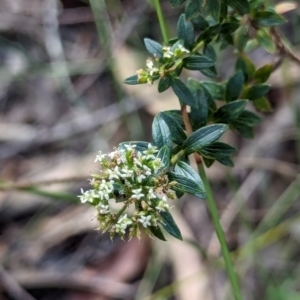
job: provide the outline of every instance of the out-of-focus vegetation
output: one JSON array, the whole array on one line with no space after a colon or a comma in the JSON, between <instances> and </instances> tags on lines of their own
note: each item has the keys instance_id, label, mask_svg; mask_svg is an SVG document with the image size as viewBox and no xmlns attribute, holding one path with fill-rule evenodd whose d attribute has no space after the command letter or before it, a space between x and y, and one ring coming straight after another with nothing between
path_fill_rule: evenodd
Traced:
<instances>
[{"instance_id":1,"label":"out-of-focus vegetation","mask_svg":"<svg viewBox=\"0 0 300 300\"><path fill-rule=\"evenodd\" d=\"M86 180L95 171L94 158L99 149L109 152L121 142L128 140L151 140L151 127L153 116L161 110L178 108L177 99L172 93L158 94L155 88L146 86L130 87L123 84L123 80L139 69L147 55L144 49L143 38L147 37L162 41L156 14L150 1L128 0L98 0L98 6L75 0L58 1L54 0L1 0L0 5L0 140L0 259L0 299L196 299L231 299L219 247L205 203L186 195L172 211L182 232L184 242L171 240L164 244L144 238L125 243L115 238L113 243L107 234L102 235L94 230L97 226L93 208L77 206L80 189L90 186ZM283 63L272 42L261 36L264 49L250 51L249 55L259 67L271 62L278 62L278 67L269 80L272 87L267 96L273 107L272 112L260 114L264 121L258 126L253 140L246 140L233 133L226 134L225 140L240 149L234 157L235 169L229 169L217 164L208 171L236 269L241 277L245 299L300 300L299 285L299 223L299 179L300 159L299 66L295 61L287 60ZM284 16L288 21L279 31L298 57L300 13L297 3L290 3L290 10L283 6ZM217 65L220 82L233 72L235 60L230 50L221 52ZM181 10L172 8L168 1L161 1L170 36L175 35L176 23ZM202 79L201 74L192 73Z\"/></svg>"}]
</instances>

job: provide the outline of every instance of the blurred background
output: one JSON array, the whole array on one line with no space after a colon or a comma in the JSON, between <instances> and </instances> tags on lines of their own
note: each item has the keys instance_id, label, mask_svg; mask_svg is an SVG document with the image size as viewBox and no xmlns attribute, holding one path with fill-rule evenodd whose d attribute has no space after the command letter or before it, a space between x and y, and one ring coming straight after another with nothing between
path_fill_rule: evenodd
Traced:
<instances>
[{"instance_id":1,"label":"blurred background","mask_svg":"<svg viewBox=\"0 0 300 300\"><path fill-rule=\"evenodd\" d=\"M147 85L127 86L122 81L144 66L147 55L143 45L144 36L162 42L155 10L151 2L136 0L91 0L90 6L88 1L70 0L0 0L0 263L0 299L27 300L68 300L145 299L208 300L233 299L221 258L219 245L204 201L188 196L176 201L172 211L185 239L182 243L169 236L165 243L146 238L124 242L115 237L113 243L108 236L97 231L96 210L92 207L77 204L80 188L88 189L88 176L97 170L94 159L98 151L109 152L121 142L128 140L150 140L153 115L162 110L178 108L178 101L171 91L159 95L156 88ZM257 128L254 140L246 140L235 132L228 132L224 138L239 150L234 157L235 168L231 169L216 163L208 171L228 242L241 278L245 299L300 300L300 177L296 177L300 169L300 105L299 64L285 59L268 81L272 86L267 98L272 102L272 111L260 115L263 121ZM292 10L284 13L288 23L279 29L298 56L300 9L294 1ZM261 41L263 47L248 53L258 67L279 59L273 41ZM234 72L235 58L232 47L220 52L218 64L219 81L226 79ZM183 9L173 9L167 0L161 0L170 36L176 36L176 22ZM183 76L204 79L199 72L186 72Z\"/></svg>"}]
</instances>

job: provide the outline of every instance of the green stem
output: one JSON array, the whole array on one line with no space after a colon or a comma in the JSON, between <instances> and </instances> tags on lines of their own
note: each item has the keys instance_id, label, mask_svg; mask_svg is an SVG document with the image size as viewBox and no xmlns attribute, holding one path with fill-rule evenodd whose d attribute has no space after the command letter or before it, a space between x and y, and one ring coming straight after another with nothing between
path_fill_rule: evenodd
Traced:
<instances>
[{"instance_id":1,"label":"green stem","mask_svg":"<svg viewBox=\"0 0 300 300\"><path fill-rule=\"evenodd\" d=\"M178 153L173 156L172 157L170 161L171 165L174 165L185 153L185 151L184 150L180 150Z\"/></svg>"},{"instance_id":2,"label":"green stem","mask_svg":"<svg viewBox=\"0 0 300 300\"><path fill-rule=\"evenodd\" d=\"M242 300L242 296L238 282L238 279L236 274L234 268L230 255L225 237L224 232L220 223L218 211L213 197L212 191L205 172L203 164L199 164L198 167L199 173L203 181L206 190L207 196L207 202L208 208L211 214L212 220L214 224L215 230L220 243L226 268L232 288L235 300Z\"/></svg>"},{"instance_id":3,"label":"green stem","mask_svg":"<svg viewBox=\"0 0 300 300\"><path fill-rule=\"evenodd\" d=\"M160 0L153 0L154 2L154 4L158 18L160 27L164 42L165 45L168 45L168 39L167 32L161 7L160 2Z\"/></svg>"}]
</instances>

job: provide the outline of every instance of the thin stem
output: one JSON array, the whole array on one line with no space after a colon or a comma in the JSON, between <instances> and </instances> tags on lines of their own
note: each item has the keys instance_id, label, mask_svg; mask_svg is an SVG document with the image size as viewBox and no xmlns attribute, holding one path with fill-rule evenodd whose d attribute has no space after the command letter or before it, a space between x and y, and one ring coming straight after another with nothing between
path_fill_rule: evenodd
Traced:
<instances>
[{"instance_id":1,"label":"thin stem","mask_svg":"<svg viewBox=\"0 0 300 300\"><path fill-rule=\"evenodd\" d=\"M161 32L163 37L164 44L167 45L168 45L168 39L167 32L161 7L160 2L160 0L153 0L154 2L154 4L158 18Z\"/></svg>"},{"instance_id":2,"label":"thin stem","mask_svg":"<svg viewBox=\"0 0 300 300\"><path fill-rule=\"evenodd\" d=\"M225 237L225 235L219 220L219 214L215 203L210 185L205 172L203 164L198 164L198 170L200 175L202 179L206 190L207 196L207 205L210 212L217 236L219 240L221 247L226 269L229 277L235 299L236 300L242 300L242 296L238 282L238 279L236 274L234 268L230 255Z\"/></svg>"}]
</instances>

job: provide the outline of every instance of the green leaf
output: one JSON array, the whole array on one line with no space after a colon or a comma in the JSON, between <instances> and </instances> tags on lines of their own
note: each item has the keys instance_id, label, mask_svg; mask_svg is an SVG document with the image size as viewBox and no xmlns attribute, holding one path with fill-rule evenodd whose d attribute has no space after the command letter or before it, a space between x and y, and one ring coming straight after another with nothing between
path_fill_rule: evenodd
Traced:
<instances>
[{"instance_id":1,"label":"green leaf","mask_svg":"<svg viewBox=\"0 0 300 300\"><path fill-rule=\"evenodd\" d=\"M227 34L231 34L237 30L240 26L241 25L237 22L226 22L228 23L223 23L221 28L220 33Z\"/></svg>"},{"instance_id":2,"label":"green leaf","mask_svg":"<svg viewBox=\"0 0 300 300\"><path fill-rule=\"evenodd\" d=\"M162 45L161 45L157 42L151 39L147 38L145 38L144 41L145 46L148 52L154 56L155 57L159 58L159 59L163 57Z\"/></svg>"},{"instance_id":3,"label":"green leaf","mask_svg":"<svg viewBox=\"0 0 300 300\"><path fill-rule=\"evenodd\" d=\"M158 85L158 89L159 93L161 93L165 91L171 86L172 82L171 78L166 76L165 76L161 78Z\"/></svg>"},{"instance_id":4,"label":"green leaf","mask_svg":"<svg viewBox=\"0 0 300 300\"><path fill-rule=\"evenodd\" d=\"M233 8L239 13L243 15L244 14L248 14L250 11L250 6L247 0L226 0L227 4Z\"/></svg>"},{"instance_id":5,"label":"green leaf","mask_svg":"<svg viewBox=\"0 0 300 300\"><path fill-rule=\"evenodd\" d=\"M255 107L258 111L265 112L271 112L273 110L270 102L267 98L263 97L262 97L258 99L255 99L253 102Z\"/></svg>"},{"instance_id":6,"label":"green leaf","mask_svg":"<svg viewBox=\"0 0 300 300\"><path fill-rule=\"evenodd\" d=\"M170 130L168 126L160 114L159 114L155 116L155 117L152 124L152 135L155 146L159 148L161 148L166 145L170 150L172 147L172 138Z\"/></svg>"},{"instance_id":7,"label":"green leaf","mask_svg":"<svg viewBox=\"0 0 300 300\"><path fill-rule=\"evenodd\" d=\"M255 114L249 111L245 110L244 110L238 118L231 123L231 126L235 128L243 137L248 138L253 138L254 136L253 127L261 121L261 119Z\"/></svg>"},{"instance_id":8,"label":"green leaf","mask_svg":"<svg viewBox=\"0 0 300 300\"><path fill-rule=\"evenodd\" d=\"M210 14L214 20L218 22L220 17L221 5L221 0L208 0L210 1L206 1L206 5L208 14Z\"/></svg>"},{"instance_id":9,"label":"green leaf","mask_svg":"<svg viewBox=\"0 0 300 300\"><path fill-rule=\"evenodd\" d=\"M216 142L214 143L202 148L199 152L202 155L209 158L215 159L225 155L227 156L232 154L236 152L236 149L233 147L225 143L220 142Z\"/></svg>"},{"instance_id":10,"label":"green leaf","mask_svg":"<svg viewBox=\"0 0 300 300\"><path fill-rule=\"evenodd\" d=\"M206 44L203 51L203 55L207 57L213 61L214 62L216 62L217 58L217 56L213 46L210 44Z\"/></svg>"},{"instance_id":11,"label":"green leaf","mask_svg":"<svg viewBox=\"0 0 300 300\"><path fill-rule=\"evenodd\" d=\"M222 164L229 167L234 167L234 164L231 157L229 156L223 156L217 159L217 161L218 161Z\"/></svg>"},{"instance_id":12,"label":"green leaf","mask_svg":"<svg viewBox=\"0 0 300 300\"><path fill-rule=\"evenodd\" d=\"M176 174L179 174L193 181L198 185L198 189L197 196L198 197L202 199L206 199L206 194L204 185L202 180L197 172L188 164L182 161L178 161L175 165L174 170ZM201 195L201 197L198 196Z\"/></svg>"},{"instance_id":13,"label":"green leaf","mask_svg":"<svg viewBox=\"0 0 300 300\"><path fill-rule=\"evenodd\" d=\"M244 83L244 76L242 71L239 71L233 75L228 81L226 86L225 97L228 102L231 101L238 99L242 91Z\"/></svg>"},{"instance_id":14,"label":"green leaf","mask_svg":"<svg viewBox=\"0 0 300 300\"><path fill-rule=\"evenodd\" d=\"M198 17L192 19L191 22L194 24L195 28L196 28L203 31L204 30L206 30L209 26L208 22L206 20L203 16L199 15Z\"/></svg>"},{"instance_id":15,"label":"green leaf","mask_svg":"<svg viewBox=\"0 0 300 300\"><path fill-rule=\"evenodd\" d=\"M251 60L244 54L240 53L240 54L236 62L236 63L235 67L236 71L240 70L243 72L246 83L247 82L253 78L255 73L255 66Z\"/></svg>"},{"instance_id":16,"label":"green leaf","mask_svg":"<svg viewBox=\"0 0 300 300\"><path fill-rule=\"evenodd\" d=\"M172 140L175 144L180 145L183 143L186 138L186 135L183 129L183 126L185 126L181 124L182 120L178 120L178 118L173 114L169 111L165 111L160 113L161 117L164 119L168 126L170 130L172 136Z\"/></svg>"},{"instance_id":17,"label":"green leaf","mask_svg":"<svg viewBox=\"0 0 300 300\"><path fill-rule=\"evenodd\" d=\"M162 218L164 223L162 225L167 232L171 235L180 240L183 240L182 237L181 233L172 216L169 212L160 212L160 214Z\"/></svg>"},{"instance_id":18,"label":"green leaf","mask_svg":"<svg viewBox=\"0 0 300 300\"><path fill-rule=\"evenodd\" d=\"M274 68L274 65L270 63L271 64L267 64L257 70L254 75L254 80L255 78L256 83L263 83L267 81L271 74Z\"/></svg>"},{"instance_id":19,"label":"green leaf","mask_svg":"<svg viewBox=\"0 0 300 300\"><path fill-rule=\"evenodd\" d=\"M249 36L249 29L247 25L245 24L244 24L237 29L234 34L234 44L240 52L244 52L243 51L250 37Z\"/></svg>"},{"instance_id":20,"label":"green leaf","mask_svg":"<svg viewBox=\"0 0 300 300\"><path fill-rule=\"evenodd\" d=\"M172 88L174 92L181 102L182 102L187 105L191 106L195 105L195 100L191 92L187 86L179 79L175 78L172 78Z\"/></svg>"},{"instance_id":21,"label":"green leaf","mask_svg":"<svg viewBox=\"0 0 300 300\"><path fill-rule=\"evenodd\" d=\"M257 84L247 89L245 93L245 98L249 99L250 100L254 100L262 97L269 91L270 87L269 85L261 84Z\"/></svg>"},{"instance_id":22,"label":"green leaf","mask_svg":"<svg viewBox=\"0 0 300 300\"><path fill-rule=\"evenodd\" d=\"M212 67L205 69L200 70L201 73L206 76L210 78L216 78L218 74L215 66L212 66Z\"/></svg>"},{"instance_id":23,"label":"green leaf","mask_svg":"<svg viewBox=\"0 0 300 300\"><path fill-rule=\"evenodd\" d=\"M200 34L197 40L197 44L198 42L205 41L207 45L208 44L219 34L221 27L220 23L215 25L211 26L204 31Z\"/></svg>"},{"instance_id":24,"label":"green leaf","mask_svg":"<svg viewBox=\"0 0 300 300\"><path fill-rule=\"evenodd\" d=\"M162 232L159 226L148 226L147 228L149 229L154 236L163 241L167 241Z\"/></svg>"},{"instance_id":25,"label":"green leaf","mask_svg":"<svg viewBox=\"0 0 300 300\"><path fill-rule=\"evenodd\" d=\"M268 29L264 28L261 28L256 31L256 37L259 44L260 45L268 52L272 54L275 54L276 50L276 45L273 40L270 34Z\"/></svg>"},{"instance_id":26,"label":"green leaf","mask_svg":"<svg viewBox=\"0 0 300 300\"><path fill-rule=\"evenodd\" d=\"M286 23L286 20L280 15L274 12L266 11L259 11L255 13L254 18L255 23L260 26L265 26L265 27L282 25L282 24Z\"/></svg>"},{"instance_id":27,"label":"green leaf","mask_svg":"<svg viewBox=\"0 0 300 300\"><path fill-rule=\"evenodd\" d=\"M141 84L138 79L138 75L133 75L133 76L126 78L124 81L125 84L132 85Z\"/></svg>"},{"instance_id":28,"label":"green leaf","mask_svg":"<svg viewBox=\"0 0 300 300\"><path fill-rule=\"evenodd\" d=\"M226 104L221 107L214 113L213 117L216 123L226 123L226 124L230 123L234 120L243 112L248 101L246 100L238 100Z\"/></svg>"},{"instance_id":29,"label":"green leaf","mask_svg":"<svg viewBox=\"0 0 300 300\"><path fill-rule=\"evenodd\" d=\"M198 16L201 12L203 1L204 0L188 0L185 6L185 14L187 19L191 19Z\"/></svg>"},{"instance_id":30,"label":"green leaf","mask_svg":"<svg viewBox=\"0 0 300 300\"><path fill-rule=\"evenodd\" d=\"M172 5L172 6L176 7L179 6L185 2L187 0L169 0L169 1Z\"/></svg>"},{"instance_id":31,"label":"green leaf","mask_svg":"<svg viewBox=\"0 0 300 300\"><path fill-rule=\"evenodd\" d=\"M186 18L184 14L182 14L179 19L177 24L177 28L178 36L179 40L183 40L186 47L189 48L193 45L194 41L194 30L193 26L191 22L186 20Z\"/></svg>"},{"instance_id":32,"label":"green leaf","mask_svg":"<svg viewBox=\"0 0 300 300\"><path fill-rule=\"evenodd\" d=\"M192 55L194 56L190 56L183 59L183 65L186 69L193 70L201 70L206 69L214 65L214 62L209 58L203 55Z\"/></svg>"},{"instance_id":33,"label":"green leaf","mask_svg":"<svg viewBox=\"0 0 300 300\"><path fill-rule=\"evenodd\" d=\"M177 192L190 194L202 199L205 199L206 196L204 195L197 182L196 182L192 179L180 174L178 174L175 172L168 172L167 175L168 175L169 181L176 181L177 183L176 185L172 186L172 189Z\"/></svg>"},{"instance_id":34,"label":"green leaf","mask_svg":"<svg viewBox=\"0 0 300 300\"><path fill-rule=\"evenodd\" d=\"M168 170L170 163L170 148L169 150L168 146L163 146L159 151L157 155L157 157L161 159L164 165L164 167L163 168L158 171L160 172L166 172Z\"/></svg>"},{"instance_id":35,"label":"green leaf","mask_svg":"<svg viewBox=\"0 0 300 300\"><path fill-rule=\"evenodd\" d=\"M208 113L208 105L207 100L204 89L203 88L199 88L194 92L194 96L195 100L196 101L195 106L191 107L191 111L189 115L190 120L193 130L196 130L203 126L207 123Z\"/></svg>"},{"instance_id":36,"label":"green leaf","mask_svg":"<svg viewBox=\"0 0 300 300\"><path fill-rule=\"evenodd\" d=\"M208 168L213 164L215 160L204 157L202 157L202 158L204 162L206 167Z\"/></svg>"},{"instance_id":37,"label":"green leaf","mask_svg":"<svg viewBox=\"0 0 300 300\"><path fill-rule=\"evenodd\" d=\"M214 82L208 81L202 81L201 83L205 88L211 95L214 99L220 100L224 100L225 95L225 91L223 86Z\"/></svg>"},{"instance_id":38,"label":"green leaf","mask_svg":"<svg viewBox=\"0 0 300 300\"><path fill-rule=\"evenodd\" d=\"M201 128L193 132L186 140L183 144L183 148L184 148L187 154L190 154L198 151L205 146L214 142L219 139L222 134L227 130L227 125L223 124L212 124L214 125L209 125Z\"/></svg>"}]
</instances>

